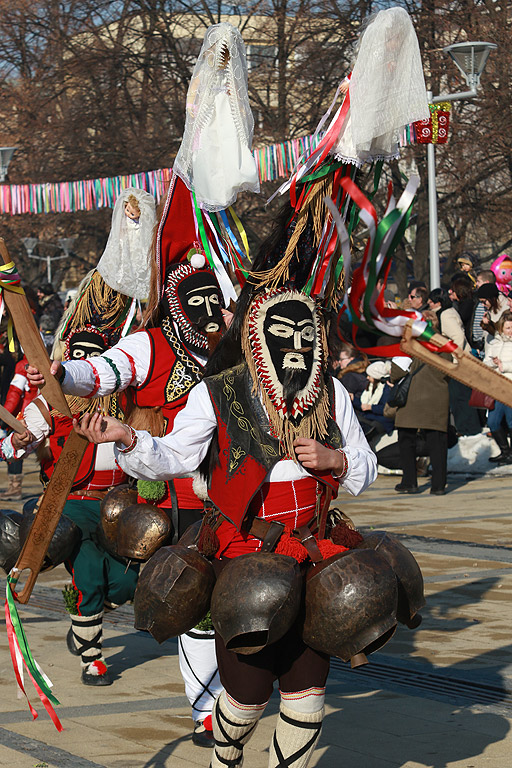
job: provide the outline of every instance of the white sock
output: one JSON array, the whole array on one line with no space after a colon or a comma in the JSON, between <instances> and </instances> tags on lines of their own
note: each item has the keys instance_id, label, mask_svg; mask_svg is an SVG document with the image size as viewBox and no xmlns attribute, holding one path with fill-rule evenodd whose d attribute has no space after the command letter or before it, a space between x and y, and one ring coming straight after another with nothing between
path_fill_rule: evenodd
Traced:
<instances>
[{"instance_id":1,"label":"white sock","mask_svg":"<svg viewBox=\"0 0 512 768\"><path fill-rule=\"evenodd\" d=\"M215 746L212 757L211 768L232 768L243 765L243 748L251 737L267 703L255 705L245 705L238 702L223 691L217 699L214 706L212 714L213 731L215 740Z\"/></svg>"},{"instance_id":2,"label":"white sock","mask_svg":"<svg viewBox=\"0 0 512 768\"><path fill-rule=\"evenodd\" d=\"M105 663L102 654L102 627L103 612L90 616L71 615L73 635L75 645L81 657L81 664L82 668L87 668L92 662L99 661Z\"/></svg>"},{"instance_id":3,"label":"white sock","mask_svg":"<svg viewBox=\"0 0 512 768\"><path fill-rule=\"evenodd\" d=\"M294 709L288 706L288 701L282 699L278 719L269 752L269 768L306 768L311 758L319 738L324 714L323 701L323 694L302 692L304 696L300 697L295 696L291 701ZM321 708L317 709L320 700L322 700ZM320 691L323 689L310 689L314 691Z\"/></svg>"}]
</instances>

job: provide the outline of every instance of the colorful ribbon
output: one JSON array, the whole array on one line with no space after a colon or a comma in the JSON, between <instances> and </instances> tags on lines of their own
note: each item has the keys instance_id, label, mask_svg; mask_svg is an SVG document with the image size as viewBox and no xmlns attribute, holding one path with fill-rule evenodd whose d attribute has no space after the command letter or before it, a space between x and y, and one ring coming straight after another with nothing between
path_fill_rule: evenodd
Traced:
<instances>
[{"instance_id":1,"label":"colorful ribbon","mask_svg":"<svg viewBox=\"0 0 512 768\"><path fill-rule=\"evenodd\" d=\"M25 696L33 719L39 715L32 705L25 690L23 676L23 662L41 701L58 731L62 731L63 727L53 708L52 704L59 705L59 701L51 692L52 683L42 671L38 663L34 659L18 614L14 598L13 591L18 579L8 575L6 589L5 613L9 647L15 675L19 689Z\"/></svg>"}]
</instances>

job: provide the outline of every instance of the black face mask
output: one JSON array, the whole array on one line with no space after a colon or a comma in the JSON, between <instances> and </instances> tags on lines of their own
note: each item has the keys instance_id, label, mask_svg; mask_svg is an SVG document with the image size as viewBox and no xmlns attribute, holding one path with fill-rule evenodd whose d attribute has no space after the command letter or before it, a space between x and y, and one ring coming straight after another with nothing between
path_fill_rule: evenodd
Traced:
<instances>
[{"instance_id":1,"label":"black face mask","mask_svg":"<svg viewBox=\"0 0 512 768\"><path fill-rule=\"evenodd\" d=\"M108 345L105 339L97 332L86 330L73 333L67 344L67 360L79 360L99 356L108 349Z\"/></svg>"},{"instance_id":2,"label":"black face mask","mask_svg":"<svg viewBox=\"0 0 512 768\"><path fill-rule=\"evenodd\" d=\"M265 339L277 378L283 386L283 394L287 401L306 386L313 366L315 338L315 327L311 310L304 302L292 300L274 304L268 311L263 324L263 331Z\"/></svg>"},{"instance_id":3,"label":"black face mask","mask_svg":"<svg viewBox=\"0 0 512 768\"><path fill-rule=\"evenodd\" d=\"M219 287L213 276L206 272L199 271L186 278L179 284L177 289L178 297L183 313L193 326L205 333L212 333L219 332L224 324L222 313L222 300Z\"/></svg>"}]
</instances>

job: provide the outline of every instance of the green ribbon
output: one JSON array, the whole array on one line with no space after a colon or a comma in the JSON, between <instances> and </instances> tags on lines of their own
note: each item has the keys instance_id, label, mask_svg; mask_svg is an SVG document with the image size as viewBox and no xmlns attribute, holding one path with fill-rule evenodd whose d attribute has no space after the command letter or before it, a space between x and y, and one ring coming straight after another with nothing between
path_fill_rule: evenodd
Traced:
<instances>
[{"instance_id":1,"label":"green ribbon","mask_svg":"<svg viewBox=\"0 0 512 768\"><path fill-rule=\"evenodd\" d=\"M191 191L199 231L199 235L209 264L212 270L215 270L215 267L212 256L209 242L207 238L201 211L198 205L195 191Z\"/></svg>"},{"instance_id":2,"label":"green ribbon","mask_svg":"<svg viewBox=\"0 0 512 768\"><path fill-rule=\"evenodd\" d=\"M53 704L59 705L60 703L54 695L37 667L33 657L23 628L18 614L11 588L16 585L17 580L7 575L7 582L8 586L6 591L8 604L11 618L16 637L24 660L32 676L43 692Z\"/></svg>"}]
</instances>

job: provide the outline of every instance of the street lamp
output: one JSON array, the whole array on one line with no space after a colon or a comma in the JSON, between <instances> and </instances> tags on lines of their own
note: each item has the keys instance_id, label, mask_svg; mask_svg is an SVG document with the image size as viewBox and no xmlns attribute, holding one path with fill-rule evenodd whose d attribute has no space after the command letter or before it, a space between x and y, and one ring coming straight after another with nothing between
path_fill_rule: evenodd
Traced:
<instances>
[{"instance_id":1,"label":"street lamp","mask_svg":"<svg viewBox=\"0 0 512 768\"><path fill-rule=\"evenodd\" d=\"M9 165L13 155L17 148L18 147L0 147L0 183L4 182L6 178Z\"/></svg>"},{"instance_id":2,"label":"street lamp","mask_svg":"<svg viewBox=\"0 0 512 768\"><path fill-rule=\"evenodd\" d=\"M39 243L38 238L26 237L20 238L27 252L28 257L40 260L46 261L47 267L47 279L48 283L52 283L52 274L51 265L52 261L68 258L77 236L69 238L60 238L58 246L52 243ZM34 253L35 248L39 244L46 248L50 249L58 247L65 252L61 255L51 255L49 250L47 256L41 256Z\"/></svg>"},{"instance_id":3,"label":"street lamp","mask_svg":"<svg viewBox=\"0 0 512 768\"><path fill-rule=\"evenodd\" d=\"M477 95L477 89L490 52L497 48L497 44L479 41L473 42L459 43L447 46L443 50L450 55L457 67L463 75L468 85L470 90L453 94L444 94L434 97L431 91L426 92L429 103L436 103L473 98ZM440 287L440 273L438 231L435 150L433 143L429 143L427 147L428 177L429 232L430 270L430 290Z\"/></svg>"}]
</instances>

